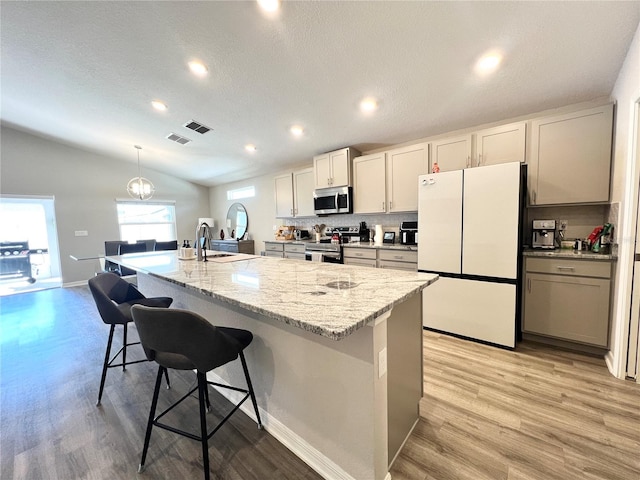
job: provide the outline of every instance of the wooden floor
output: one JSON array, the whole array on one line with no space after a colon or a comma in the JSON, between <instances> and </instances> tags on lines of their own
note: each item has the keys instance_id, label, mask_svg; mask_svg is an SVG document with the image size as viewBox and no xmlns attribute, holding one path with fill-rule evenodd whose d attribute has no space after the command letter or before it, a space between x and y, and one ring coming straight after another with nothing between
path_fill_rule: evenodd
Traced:
<instances>
[{"instance_id":1,"label":"wooden floor","mask_svg":"<svg viewBox=\"0 0 640 480\"><path fill-rule=\"evenodd\" d=\"M640 385L612 378L602 360L550 349L534 344L521 344L514 353L425 331L425 396L421 403L421 419L391 470L393 480L459 479L562 480L579 479L640 480ZM145 473L136 474L155 374L155 364L146 363L130 366L126 372L110 370L101 408L95 406L101 366L108 330L97 315L91 296L85 287L49 290L0 298L0 450L2 479L140 479L202 479L202 461L199 443L158 429L153 432ZM251 420L239 411L210 441L211 478L224 480L269 479L316 479L320 477L265 431L259 431ZM171 390L162 390L161 406L181 396L194 382L191 372L173 373ZM170 419L198 431L196 399ZM230 404L214 394L213 422Z\"/></svg>"}]
</instances>

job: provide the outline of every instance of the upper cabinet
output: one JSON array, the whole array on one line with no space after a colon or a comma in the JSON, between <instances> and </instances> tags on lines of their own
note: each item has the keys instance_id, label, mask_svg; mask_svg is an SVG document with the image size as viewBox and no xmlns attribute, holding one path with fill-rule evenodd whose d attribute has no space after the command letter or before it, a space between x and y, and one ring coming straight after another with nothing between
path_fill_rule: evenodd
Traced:
<instances>
[{"instance_id":1,"label":"upper cabinet","mask_svg":"<svg viewBox=\"0 0 640 480\"><path fill-rule=\"evenodd\" d=\"M613 129L613 105L609 104L604 106L567 114L532 120L532 143L530 165L528 172L529 180L529 205L544 205L586 203L600 203L609 202L612 135Z\"/></svg>"},{"instance_id":2,"label":"upper cabinet","mask_svg":"<svg viewBox=\"0 0 640 480\"><path fill-rule=\"evenodd\" d=\"M419 144L387 151L387 177L388 213L418 211L418 176L428 173L429 165L429 143Z\"/></svg>"},{"instance_id":3,"label":"upper cabinet","mask_svg":"<svg viewBox=\"0 0 640 480\"><path fill-rule=\"evenodd\" d=\"M383 213L386 211L386 152L357 157L353 160L353 168L354 180L353 184L354 206L354 213L360 214Z\"/></svg>"},{"instance_id":4,"label":"upper cabinet","mask_svg":"<svg viewBox=\"0 0 640 480\"><path fill-rule=\"evenodd\" d=\"M525 162L525 153L526 125L524 121L500 126L478 131L471 134L437 140L431 143L431 166L437 163L441 172L467 168L513 162Z\"/></svg>"},{"instance_id":5,"label":"upper cabinet","mask_svg":"<svg viewBox=\"0 0 640 480\"><path fill-rule=\"evenodd\" d=\"M428 172L429 145L425 143L391 150L385 152L358 157L354 161L354 213L362 214L369 213L388 213L417 211L418 205L418 176Z\"/></svg>"},{"instance_id":6,"label":"upper cabinet","mask_svg":"<svg viewBox=\"0 0 640 480\"><path fill-rule=\"evenodd\" d=\"M473 166L483 166L514 162L525 162L525 151L526 123L520 122L500 126L476 132L474 135L475 139L475 161Z\"/></svg>"},{"instance_id":7,"label":"upper cabinet","mask_svg":"<svg viewBox=\"0 0 640 480\"><path fill-rule=\"evenodd\" d=\"M274 178L275 186L276 216L278 218L315 216L313 204L314 178L312 167L300 170L278 176Z\"/></svg>"},{"instance_id":8,"label":"upper cabinet","mask_svg":"<svg viewBox=\"0 0 640 480\"><path fill-rule=\"evenodd\" d=\"M460 170L471 166L472 144L472 135L470 135L447 138L431 142L431 166L437 163L441 172L457 170Z\"/></svg>"},{"instance_id":9,"label":"upper cabinet","mask_svg":"<svg viewBox=\"0 0 640 480\"><path fill-rule=\"evenodd\" d=\"M339 150L315 156L313 160L313 166L315 182L315 188L321 188L347 186L351 185L351 165L352 159L361 153L351 147L347 147Z\"/></svg>"}]
</instances>

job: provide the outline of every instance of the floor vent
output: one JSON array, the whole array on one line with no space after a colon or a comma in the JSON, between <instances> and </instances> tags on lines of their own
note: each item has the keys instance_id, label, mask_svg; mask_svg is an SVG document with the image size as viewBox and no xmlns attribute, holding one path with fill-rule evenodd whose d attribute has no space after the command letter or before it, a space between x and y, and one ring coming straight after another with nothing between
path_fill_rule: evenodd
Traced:
<instances>
[{"instance_id":1,"label":"floor vent","mask_svg":"<svg viewBox=\"0 0 640 480\"><path fill-rule=\"evenodd\" d=\"M191 142L191 140L185 137L179 135L175 133L170 133L166 138L170 140L178 143L182 145L186 145L186 144Z\"/></svg>"},{"instance_id":2,"label":"floor vent","mask_svg":"<svg viewBox=\"0 0 640 480\"><path fill-rule=\"evenodd\" d=\"M211 128L204 125L194 120L192 120L183 125L185 126L184 127L188 128L197 132L201 134L204 134L212 130Z\"/></svg>"}]
</instances>

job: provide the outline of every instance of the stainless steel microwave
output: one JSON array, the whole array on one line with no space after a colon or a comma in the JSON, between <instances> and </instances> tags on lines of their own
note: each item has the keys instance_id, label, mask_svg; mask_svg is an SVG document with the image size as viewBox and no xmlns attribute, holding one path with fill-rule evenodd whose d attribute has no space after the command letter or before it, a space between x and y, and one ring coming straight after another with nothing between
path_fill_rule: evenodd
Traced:
<instances>
[{"instance_id":1,"label":"stainless steel microwave","mask_svg":"<svg viewBox=\"0 0 640 480\"><path fill-rule=\"evenodd\" d=\"M352 195L352 187L337 187L333 188L318 189L314 191L314 210L315 214L320 215L351 213L353 212Z\"/></svg>"}]
</instances>

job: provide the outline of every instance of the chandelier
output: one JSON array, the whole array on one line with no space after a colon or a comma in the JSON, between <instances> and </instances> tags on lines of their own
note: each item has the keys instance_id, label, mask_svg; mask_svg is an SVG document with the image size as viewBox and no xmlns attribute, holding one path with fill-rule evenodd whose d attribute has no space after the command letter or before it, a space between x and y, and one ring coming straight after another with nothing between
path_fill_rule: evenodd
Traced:
<instances>
[{"instance_id":1,"label":"chandelier","mask_svg":"<svg viewBox=\"0 0 640 480\"><path fill-rule=\"evenodd\" d=\"M133 145L137 150L138 176L131 179L127 185L127 191L131 197L141 200L146 200L151 198L155 190L153 184L147 179L141 176L140 169L140 151L142 147L138 145Z\"/></svg>"}]
</instances>

